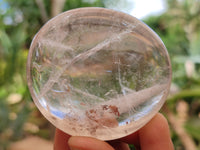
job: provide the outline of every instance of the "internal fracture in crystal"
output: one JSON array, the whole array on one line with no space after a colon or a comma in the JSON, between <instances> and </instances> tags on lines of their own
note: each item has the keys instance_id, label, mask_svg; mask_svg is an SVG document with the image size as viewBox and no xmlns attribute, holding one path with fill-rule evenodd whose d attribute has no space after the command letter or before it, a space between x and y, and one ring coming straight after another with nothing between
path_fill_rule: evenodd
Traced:
<instances>
[{"instance_id":1,"label":"internal fracture in crystal","mask_svg":"<svg viewBox=\"0 0 200 150\"><path fill-rule=\"evenodd\" d=\"M145 24L133 17L123 13L103 8L81 8L62 13L45 24L32 41L28 58L27 67L27 71L28 85L32 96L35 103L44 116L53 124L68 134L94 137L103 140L110 140L119 138L125 136L134 132L143 126L157 113L164 103L169 90L171 79L171 67L169 57L166 49L160 38Z\"/></svg>"}]
</instances>

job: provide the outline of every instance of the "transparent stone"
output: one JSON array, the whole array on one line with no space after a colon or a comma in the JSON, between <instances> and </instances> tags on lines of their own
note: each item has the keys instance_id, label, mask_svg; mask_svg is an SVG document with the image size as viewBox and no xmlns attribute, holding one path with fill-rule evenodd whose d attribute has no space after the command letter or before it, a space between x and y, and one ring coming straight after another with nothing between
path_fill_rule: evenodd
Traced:
<instances>
[{"instance_id":1,"label":"transparent stone","mask_svg":"<svg viewBox=\"0 0 200 150\"><path fill-rule=\"evenodd\" d=\"M157 113L164 103L169 90L171 79L171 67L169 57L166 48L158 36L146 25L132 16L111 10L102 8L82 8L65 12L47 22L37 34L33 40L30 49L27 65L27 71L28 85L32 96L35 103L44 116L53 124L58 128L71 135L87 136L97 138L103 140L111 140L126 136L134 132L143 126Z\"/></svg>"}]
</instances>

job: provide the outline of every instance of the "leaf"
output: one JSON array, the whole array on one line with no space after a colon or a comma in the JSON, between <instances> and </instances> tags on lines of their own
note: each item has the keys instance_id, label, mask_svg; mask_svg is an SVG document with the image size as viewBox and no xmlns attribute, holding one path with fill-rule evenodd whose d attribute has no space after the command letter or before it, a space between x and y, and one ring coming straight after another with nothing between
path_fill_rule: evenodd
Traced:
<instances>
[{"instance_id":1,"label":"leaf","mask_svg":"<svg viewBox=\"0 0 200 150\"><path fill-rule=\"evenodd\" d=\"M180 56L175 56L173 59L174 62L179 63L184 63L189 60L190 61L191 61L196 64L200 64L200 55L188 56L178 55Z\"/></svg>"},{"instance_id":2,"label":"leaf","mask_svg":"<svg viewBox=\"0 0 200 150\"><path fill-rule=\"evenodd\" d=\"M12 46L11 40L10 39L6 32L4 30L0 30L0 42L3 47L3 53L4 53L8 54L9 50Z\"/></svg>"},{"instance_id":3,"label":"leaf","mask_svg":"<svg viewBox=\"0 0 200 150\"><path fill-rule=\"evenodd\" d=\"M194 33L191 39L190 44L190 54L191 56L200 55L200 31L198 31Z\"/></svg>"},{"instance_id":4,"label":"leaf","mask_svg":"<svg viewBox=\"0 0 200 150\"><path fill-rule=\"evenodd\" d=\"M0 123L1 121L0 126L0 133L4 131L5 131L5 130L8 126L9 122L9 118L8 120L9 116L9 110L8 105L2 100L4 99L0 99Z\"/></svg>"},{"instance_id":5,"label":"leaf","mask_svg":"<svg viewBox=\"0 0 200 150\"><path fill-rule=\"evenodd\" d=\"M199 141L200 141L200 122L199 118L196 118L193 120L188 121L186 125L185 124L185 128L190 135L195 138Z\"/></svg>"}]
</instances>

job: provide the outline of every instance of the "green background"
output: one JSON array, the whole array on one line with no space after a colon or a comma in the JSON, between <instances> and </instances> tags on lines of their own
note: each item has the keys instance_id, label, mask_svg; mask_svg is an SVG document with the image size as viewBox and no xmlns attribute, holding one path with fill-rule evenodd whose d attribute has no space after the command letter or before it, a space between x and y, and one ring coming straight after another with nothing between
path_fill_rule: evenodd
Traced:
<instances>
[{"instance_id":1,"label":"green background","mask_svg":"<svg viewBox=\"0 0 200 150\"><path fill-rule=\"evenodd\" d=\"M36 135L48 140L52 140L54 135L54 128L40 113L33 103L27 87L26 76L26 62L29 46L34 36L46 21L61 12L75 8L95 6L102 7L114 7L118 5L122 6L121 10L130 10L129 1L117 0L118 1L106 0L86 0L63 0L63 5L56 4L55 0L47 1L49 0L1 0L0 3L0 150L6 149L12 142L20 140L32 135ZM167 101L161 111L165 115L168 120L175 149L180 150L185 150L200 149L200 0L166 0L167 8L166 12L144 18L143 21L148 25L160 36L167 48L171 59L173 75L171 90Z\"/></svg>"}]
</instances>

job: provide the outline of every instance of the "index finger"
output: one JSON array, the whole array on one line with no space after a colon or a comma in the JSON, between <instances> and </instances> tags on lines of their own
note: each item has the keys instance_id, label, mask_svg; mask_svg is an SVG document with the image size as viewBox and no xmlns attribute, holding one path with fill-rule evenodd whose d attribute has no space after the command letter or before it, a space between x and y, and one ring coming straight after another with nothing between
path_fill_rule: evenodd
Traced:
<instances>
[{"instance_id":1,"label":"index finger","mask_svg":"<svg viewBox=\"0 0 200 150\"><path fill-rule=\"evenodd\" d=\"M157 150L163 149L161 150L173 150L173 144L171 140L169 128L168 123L166 119L162 114L158 113L154 118L142 128L138 131L137 132L130 135L121 139L122 141L130 144L134 144L137 147L141 147L141 150L146 150L150 149Z\"/></svg>"},{"instance_id":2,"label":"index finger","mask_svg":"<svg viewBox=\"0 0 200 150\"><path fill-rule=\"evenodd\" d=\"M71 136L58 129L56 129L54 141L54 150L70 150L69 146L68 145L68 141Z\"/></svg>"}]
</instances>

